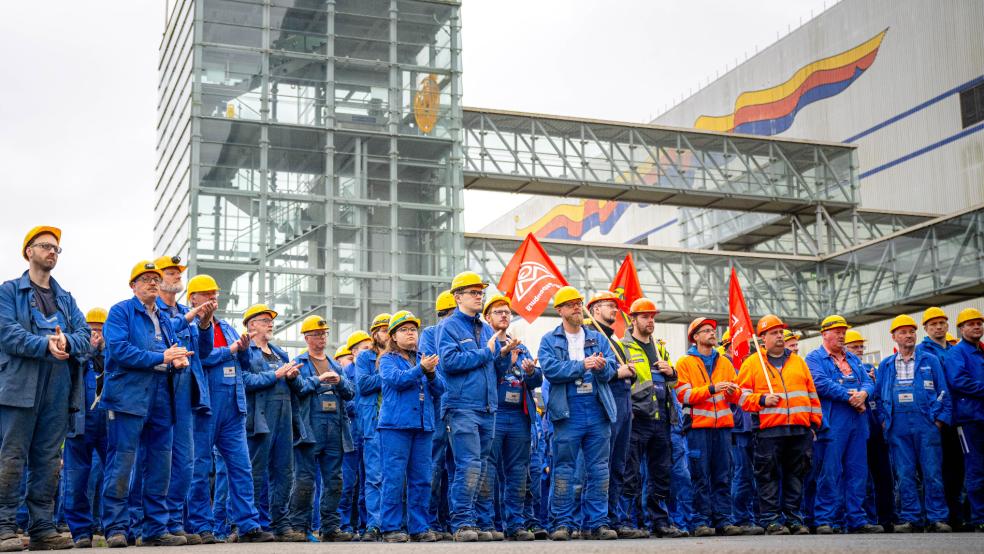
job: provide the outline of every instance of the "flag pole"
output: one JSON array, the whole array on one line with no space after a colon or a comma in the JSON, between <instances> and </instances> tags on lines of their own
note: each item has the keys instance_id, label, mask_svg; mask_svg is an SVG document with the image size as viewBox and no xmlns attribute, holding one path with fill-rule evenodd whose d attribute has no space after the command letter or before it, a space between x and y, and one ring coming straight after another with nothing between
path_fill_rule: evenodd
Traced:
<instances>
[{"instance_id":1,"label":"flag pole","mask_svg":"<svg viewBox=\"0 0 984 554\"><path fill-rule=\"evenodd\" d=\"M768 386L770 394L775 394L768 372L765 366L765 361L758 340L757 334L753 332L753 341L755 345L757 354L760 361L760 364Z\"/></svg>"},{"instance_id":2,"label":"flag pole","mask_svg":"<svg viewBox=\"0 0 984 554\"><path fill-rule=\"evenodd\" d=\"M606 338L613 352L621 365L627 365L621 353L620 347L618 349L609 336L602 330L600 326L590 314L586 308L582 307L582 315L587 317L591 322L596 331Z\"/></svg>"}]
</instances>

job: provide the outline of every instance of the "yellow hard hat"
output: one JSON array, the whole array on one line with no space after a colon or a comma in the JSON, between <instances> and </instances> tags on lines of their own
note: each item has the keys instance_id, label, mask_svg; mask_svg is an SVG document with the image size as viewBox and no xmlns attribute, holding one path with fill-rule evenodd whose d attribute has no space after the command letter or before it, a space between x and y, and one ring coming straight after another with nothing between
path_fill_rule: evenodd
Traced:
<instances>
[{"instance_id":1,"label":"yellow hard hat","mask_svg":"<svg viewBox=\"0 0 984 554\"><path fill-rule=\"evenodd\" d=\"M850 344L856 342L865 342L865 340L861 333L853 329L850 329L846 331L844 340L845 344Z\"/></svg>"},{"instance_id":2,"label":"yellow hard hat","mask_svg":"<svg viewBox=\"0 0 984 554\"><path fill-rule=\"evenodd\" d=\"M364 341L372 340L369 334L365 331L361 330L357 330L349 335L346 340L346 344L345 347L350 351L358 344Z\"/></svg>"},{"instance_id":3,"label":"yellow hard hat","mask_svg":"<svg viewBox=\"0 0 984 554\"><path fill-rule=\"evenodd\" d=\"M29 230L24 239L21 252L26 261L28 258L25 252L28 245L39 235L45 233L49 233L53 234L59 243L61 239L61 231L59 228L51 226L37 226Z\"/></svg>"},{"instance_id":4,"label":"yellow hard hat","mask_svg":"<svg viewBox=\"0 0 984 554\"><path fill-rule=\"evenodd\" d=\"M558 307L570 301L579 300L583 303L584 301L584 296L574 286L562 286L555 294L553 299L554 307Z\"/></svg>"},{"instance_id":5,"label":"yellow hard hat","mask_svg":"<svg viewBox=\"0 0 984 554\"><path fill-rule=\"evenodd\" d=\"M488 287L488 283L483 282L481 278L476 272L466 271L456 275L453 279L450 289L450 292L454 293L461 289L472 286L481 286L483 289Z\"/></svg>"},{"instance_id":6,"label":"yellow hard hat","mask_svg":"<svg viewBox=\"0 0 984 554\"><path fill-rule=\"evenodd\" d=\"M487 315L487 313L493 304L501 302L504 302L506 305L511 307L511 302L509 298L501 294L495 294L486 301L482 311L482 316Z\"/></svg>"},{"instance_id":7,"label":"yellow hard hat","mask_svg":"<svg viewBox=\"0 0 984 554\"><path fill-rule=\"evenodd\" d=\"M250 319L264 313L268 314L274 319L278 316L277 312L271 309L265 304L256 304L250 307L243 313L243 324L246 325Z\"/></svg>"},{"instance_id":8,"label":"yellow hard hat","mask_svg":"<svg viewBox=\"0 0 984 554\"><path fill-rule=\"evenodd\" d=\"M307 316L302 322L301 329L302 334L312 331L327 331L329 327L328 322L320 316L316 315Z\"/></svg>"},{"instance_id":9,"label":"yellow hard hat","mask_svg":"<svg viewBox=\"0 0 984 554\"><path fill-rule=\"evenodd\" d=\"M162 271L156 267L154 263L148 260L142 260L133 266L130 275L129 283L133 283L136 279L145 273L154 273L163 278Z\"/></svg>"},{"instance_id":10,"label":"yellow hard hat","mask_svg":"<svg viewBox=\"0 0 984 554\"><path fill-rule=\"evenodd\" d=\"M391 314L387 313L383 313L376 315L372 322L369 331L370 333L374 332L377 328L383 327L387 327L391 318Z\"/></svg>"},{"instance_id":11,"label":"yellow hard hat","mask_svg":"<svg viewBox=\"0 0 984 554\"><path fill-rule=\"evenodd\" d=\"M448 290L443 290L437 297L435 303L435 310L439 312L450 309L456 308L456 303L453 294Z\"/></svg>"},{"instance_id":12,"label":"yellow hard hat","mask_svg":"<svg viewBox=\"0 0 984 554\"><path fill-rule=\"evenodd\" d=\"M969 321L976 320L984 320L984 316L980 311L975 308L965 308L959 312L957 320L957 325L958 327L965 323Z\"/></svg>"},{"instance_id":13,"label":"yellow hard hat","mask_svg":"<svg viewBox=\"0 0 984 554\"><path fill-rule=\"evenodd\" d=\"M922 320L922 324L925 325L929 321L933 319L939 318L948 319L948 317L942 309L938 307L931 307L926 309L923 315Z\"/></svg>"},{"instance_id":14,"label":"yellow hard hat","mask_svg":"<svg viewBox=\"0 0 984 554\"><path fill-rule=\"evenodd\" d=\"M411 311L405 310L401 310L394 313L390 318L387 330L390 335L391 335L400 327L408 323L416 325L419 330L420 324L420 319L415 316Z\"/></svg>"},{"instance_id":15,"label":"yellow hard hat","mask_svg":"<svg viewBox=\"0 0 984 554\"><path fill-rule=\"evenodd\" d=\"M105 323L108 315L108 311L102 308L96 307L89 310L86 315L86 323Z\"/></svg>"},{"instance_id":16,"label":"yellow hard hat","mask_svg":"<svg viewBox=\"0 0 984 554\"><path fill-rule=\"evenodd\" d=\"M910 316L906 314L901 314L893 319L890 326L890 333L901 327L911 326L915 329L917 326L916 321Z\"/></svg>"},{"instance_id":17,"label":"yellow hard hat","mask_svg":"<svg viewBox=\"0 0 984 554\"><path fill-rule=\"evenodd\" d=\"M156 259L154 262L158 269L162 270L174 267L178 268L180 272L184 272L187 267L180 264L181 260L181 256L162 256Z\"/></svg>"},{"instance_id":18,"label":"yellow hard hat","mask_svg":"<svg viewBox=\"0 0 984 554\"><path fill-rule=\"evenodd\" d=\"M947 331L945 338L946 342L947 342L952 345L952 344L956 344L958 341L955 336L948 332Z\"/></svg>"},{"instance_id":19,"label":"yellow hard hat","mask_svg":"<svg viewBox=\"0 0 984 554\"><path fill-rule=\"evenodd\" d=\"M844 317L837 314L826 317L821 323L820 330L821 332L837 328L842 328L849 329L851 326L846 321Z\"/></svg>"},{"instance_id":20,"label":"yellow hard hat","mask_svg":"<svg viewBox=\"0 0 984 554\"><path fill-rule=\"evenodd\" d=\"M799 340L800 334L790 329L785 328L783 334L783 339L785 343L791 340Z\"/></svg>"},{"instance_id":21,"label":"yellow hard hat","mask_svg":"<svg viewBox=\"0 0 984 554\"><path fill-rule=\"evenodd\" d=\"M187 288L187 298L190 298L191 294L212 291L219 291L220 289L214 278L206 274L199 274L189 280Z\"/></svg>"},{"instance_id":22,"label":"yellow hard hat","mask_svg":"<svg viewBox=\"0 0 984 554\"><path fill-rule=\"evenodd\" d=\"M721 342L722 346L725 346L731 343L730 327L724 331L724 332L721 338Z\"/></svg>"},{"instance_id":23,"label":"yellow hard hat","mask_svg":"<svg viewBox=\"0 0 984 554\"><path fill-rule=\"evenodd\" d=\"M337 348L333 358L337 360L339 358L348 355L352 355L351 351L346 345L342 345Z\"/></svg>"}]
</instances>

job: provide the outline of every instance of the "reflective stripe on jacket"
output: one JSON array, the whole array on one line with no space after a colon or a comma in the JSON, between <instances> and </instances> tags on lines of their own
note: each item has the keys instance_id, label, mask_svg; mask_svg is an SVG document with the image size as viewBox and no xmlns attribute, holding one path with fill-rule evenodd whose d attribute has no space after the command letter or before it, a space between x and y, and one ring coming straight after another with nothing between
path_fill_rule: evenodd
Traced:
<instances>
[{"instance_id":1,"label":"reflective stripe on jacket","mask_svg":"<svg viewBox=\"0 0 984 554\"><path fill-rule=\"evenodd\" d=\"M743 363L739 375L739 385L743 391L739 399L743 409L752 413L753 429L763 429L788 425L809 427L820 429L822 422L822 411L811 372L802 357L787 350L789 356L781 370L774 367L766 360L768 374L775 393L781 398L776 407L766 407L761 405L761 399L770 392L758 355L749 355Z\"/></svg>"},{"instance_id":2,"label":"reflective stripe on jacket","mask_svg":"<svg viewBox=\"0 0 984 554\"><path fill-rule=\"evenodd\" d=\"M734 368L728 359L723 356L716 356L713 371L710 378L703 362L698 356L686 355L677 360L676 368L678 379L675 391L678 399L683 406L683 430L691 428L733 428L734 420L730 404L739 402L740 392L728 395L720 391L712 391L713 383L727 382L734 378Z\"/></svg>"}]
</instances>

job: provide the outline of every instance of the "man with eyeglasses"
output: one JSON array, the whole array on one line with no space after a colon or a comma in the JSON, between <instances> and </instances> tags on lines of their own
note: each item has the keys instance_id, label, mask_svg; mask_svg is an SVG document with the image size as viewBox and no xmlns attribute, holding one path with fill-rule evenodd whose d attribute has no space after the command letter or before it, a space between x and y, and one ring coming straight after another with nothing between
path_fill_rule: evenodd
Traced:
<instances>
[{"instance_id":1,"label":"man with eyeglasses","mask_svg":"<svg viewBox=\"0 0 984 554\"><path fill-rule=\"evenodd\" d=\"M61 229L49 226L39 226L30 230L23 240L22 255L30 266L21 276L0 285L0 389L0 551L17 551L24 548L17 534L16 512L23 499L29 514L29 532L32 549L62 549L73 547L72 540L58 534L52 519L60 461L60 450L68 429L69 411L80 411L84 390L79 361L89 350L90 330L73 297L50 276L60 253ZM21 485L25 469L27 473L26 497L21 497Z\"/></svg>"},{"instance_id":2,"label":"man with eyeglasses","mask_svg":"<svg viewBox=\"0 0 984 554\"><path fill-rule=\"evenodd\" d=\"M520 343L508 354L509 368L498 380L497 391L498 410L495 419L495 429L489 461L486 465L484 480L489 487L480 489L478 503L478 524L481 529L502 534L493 527L494 504L497 489L502 491L500 510L505 533L509 540L530 541L535 539L534 534L525 527L524 507L528 484L531 443L531 417L537 417L533 391L543 383L542 373L526 347ZM484 304L483 315L494 331L494 338L503 346L513 339L507 333L512 317L512 311L509 298L497 293ZM497 479L502 479L504 486L498 488Z\"/></svg>"},{"instance_id":3,"label":"man with eyeglasses","mask_svg":"<svg viewBox=\"0 0 984 554\"><path fill-rule=\"evenodd\" d=\"M326 353L328 322L320 316L314 315L304 318L300 330L308 350L295 358L294 363L300 365L300 374L296 380L298 384L298 435L294 451L295 471L289 519L293 530L307 534L311 525L316 473L320 473L323 488L320 500L320 541L325 542L349 542L353 534L339 530L340 518L338 511L342 484L341 473L343 454L354 450L346 409L347 402L354 400L354 384L343 376L343 371Z\"/></svg>"},{"instance_id":4,"label":"man with eyeglasses","mask_svg":"<svg viewBox=\"0 0 984 554\"><path fill-rule=\"evenodd\" d=\"M173 374L189 370L191 356L208 356L213 346L210 324L201 323L195 352L188 350L182 343L169 316L156 305L163 273L151 261L140 261L132 268L129 282L134 295L131 299L118 303L111 308L104 327L106 367L101 405L107 411L108 431L106 474L103 487L103 523L108 547L125 547L130 529L128 505L134 466L143 485L141 503L144 509L140 533L144 546L179 546L188 543L184 537L172 535L168 530L167 492L170 479L175 400L173 388ZM138 450L145 451L146 461L141 464L136 463Z\"/></svg>"},{"instance_id":5,"label":"man with eyeglasses","mask_svg":"<svg viewBox=\"0 0 984 554\"><path fill-rule=\"evenodd\" d=\"M503 345L496 338L491 327L480 319L485 289L488 285L475 272L464 272L455 276L450 287L458 309L441 325L438 335L440 365L439 369L446 384L446 390L442 402L442 415L450 431L450 441L455 463L455 475L449 486L449 500L451 515L451 525L455 541L468 542L493 540L492 534L477 527L476 500L479 488L488 485L481 480L491 450L497 401L497 381L508 368L510 360L509 353L520 344L518 339L511 339Z\"/></svg>"},{"instance_id":6,"label":"man with eyeglasses","mask_svg":"<svg viewBox=\"0 0 984 554\"><path fill-rule=\"evenodd\" d=\"M243 377L247 394L247 413L246 428L252 468L254 493L262 527L273 532L277 540L283 542L307 542L305 533L291 529L288 513L293 473L293 451L292 404L297 401L293 397L299 389L298 377L300 364L290 362L286 352L272 343L274 320L279 314L264 304L256 304L247 309L242 318L252 344L237 352L239 362L244 371Z\"/></svg>"}]
</instances>

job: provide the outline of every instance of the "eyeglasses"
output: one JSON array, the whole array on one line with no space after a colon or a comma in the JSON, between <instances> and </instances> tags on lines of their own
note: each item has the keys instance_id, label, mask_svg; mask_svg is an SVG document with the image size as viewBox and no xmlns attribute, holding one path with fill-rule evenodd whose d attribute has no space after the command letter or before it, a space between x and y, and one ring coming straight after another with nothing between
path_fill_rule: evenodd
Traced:
<instances>
[{"instance_id":1,"label":"eyeglasses","mask_svg":"<svg viewBox=\"0 0 984 554\"><path fill-rule=\"evenodd\" d=\"M154 284L161 284L161 279L155 276L151 277L145 275L137 278L136 280L143 283Z\"/></svg>"},{"instance_id":2,"label":"eyeglasses","mask_svg":"<svg viewBox=\"0 0 984 554\"><path fill-rule=\"evenodd\" d=\"M62 248L55 244L49 243L36 243L31 245L31 247L37 247L41 248L47 252L54 251L57 255L63 252Z\"/></svg>"},{"instance_id":3,"label":"eyeglasses","mask_svg":"<svg viewBox=\"0 0 984 554\"><path fill-rule=\"evenodd\" d=\"M498 310L493 310L489 313L494 316L511 316L512 312L508 309L500 309Z\"/></svg>"},{"instance_id":4,"label":"eyeglasses","mask_svg":"<svg viewBox=\"0 0 984 554\"><path fill-rule=\"evenodd\" d=\"M254 321L260 323L268 324L272 324L274 319L267 317L260 318L258 317L254 318L250 321Z\"/></svg>"},{"instance_id":5,"label":"eyeglasses","mask_svg":"<svg viewBox=\"0 0 984 554\"><path fill-rule=\"evenodd\" d=\"M571 301L565 303L561 305L561 307L572 308L578 310L584 309L583 308L583 302L579 301Z\"/></svg>"},{"instance_id":6,"label":"eyeglasses","mask_svg":"<svg viewBox=\"0 0 984 554\"><path fill-rule=\"evenodd\" d=\"M468 295L480 298L485 296L484 290L478 289L473 289L469 290L459 291L459 294Z\"/></svg>"},{"instance_id":7,"label":"eyeglasses","mask_svg":"<svg viewBox=\"0 0 984 554\"><path fill-rule=\"evenodd\" d=\"M412 325L406 325L396 330L396 333L405 333L403 334L410 333L417 334L418 330L416 326Z\"/></svg>"},{"instance_id":8,"label":"eyeglasses","mask_svg":"<svg viewBox=\"0 0 984 554\"><path fill-rule=\"evenodd\" d=\"M318 338L326 338L327 336L327 331L313 331L315 332L311 332L305 333L305 336L309 337Z\"/></svg>"}]
</instances>

